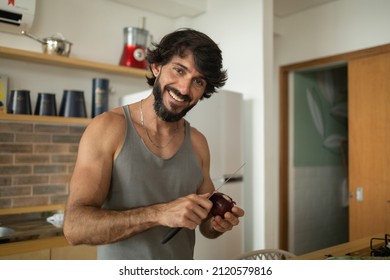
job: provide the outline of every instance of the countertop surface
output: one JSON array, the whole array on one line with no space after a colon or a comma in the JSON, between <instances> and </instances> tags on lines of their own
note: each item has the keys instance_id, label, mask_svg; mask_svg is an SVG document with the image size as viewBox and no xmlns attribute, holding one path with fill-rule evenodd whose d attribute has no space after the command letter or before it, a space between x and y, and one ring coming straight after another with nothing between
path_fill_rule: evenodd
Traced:
<instances>
[{"instance_id":1,"label":"countertop surface","mask_svg":"<svg viewBox=\"0 0 390 280\"><path fill-rule=\"evenodd\" d=\"M20 214L16 214L4 215L0 216L0 227L11 229L13 231L9 234L4 235L0 236L0 244L1 244L40 239L57 236L63 236L62 223L54 225L46 220L53 215L58 214L57 212L50 211L48 212L26 213Z\"/></svg>"},{"instance_id":2,"label":"countertop surface","mask_svg":"<svg viewBox=\"0 0 390 280\"><path fill-rule=\"evenodd\" d=\"M71 246L67 242L63 235L62 225L61 220L57 219L58 214L62 214L63 219L64 205L59 204L57 205L45 205L20 208L0 209L0 227L4 227L12 229L15 232L9 236L4 236L0 238L0 256L4 256L21 253L32 252L46 249ZM48 217L56 217L54 225L48 222Z\"/></svg>"},{"instance_id":3,"label":"countertop surface","mask_svg":"<svg viewBox=\"0 0 390 280\"><path fill-rule=\"evenodd\" d=\"M372 250L371 246L376 249L385 245L385 233L380 233L357 240L352 241L331 247L323 249L313 252L298 256L291 259L302 260L315 260L334 259L332 260L341 259L378 259L390 259L390 257L383 257L375 256L371 255Z\"/></svg>"}]
</instances>

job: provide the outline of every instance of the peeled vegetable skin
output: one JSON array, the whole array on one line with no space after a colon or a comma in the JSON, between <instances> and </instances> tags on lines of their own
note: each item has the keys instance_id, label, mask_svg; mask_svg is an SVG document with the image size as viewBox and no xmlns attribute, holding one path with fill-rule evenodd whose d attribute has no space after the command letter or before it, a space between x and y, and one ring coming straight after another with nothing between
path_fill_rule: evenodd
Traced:
<instances>
[{"instance_id":1,"label":"peeled vegetable skin","mask_svg":"<svg viewBox=\"0 0 390 280\"><path fill-rule=\"evenodd\" d=\"M212 216L219 216L224 217L225 212L231 212L232 209L236 203L234 202L232 198L225 194L219 192L215 192L209 199L213 204L211 211L210 211Z\"/></svg>"}]
</instances>

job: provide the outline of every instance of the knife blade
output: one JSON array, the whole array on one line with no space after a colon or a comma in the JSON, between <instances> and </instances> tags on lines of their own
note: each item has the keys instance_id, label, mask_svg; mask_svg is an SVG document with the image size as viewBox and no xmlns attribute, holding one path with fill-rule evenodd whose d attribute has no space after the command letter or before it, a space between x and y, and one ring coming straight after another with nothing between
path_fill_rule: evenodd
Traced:
<instances>
[{"instance_id":1,"label":"knife blade","mask_svg":"<svg viewBox=\"0 0 390 280\"><path fill-rule=\"evenodd\" d=\"M173 228L169 229L167 233L164 236L161 241L161 244L165 244L170 240L183 228L179 227L176 227L178 228ZM244 167L246 163L245 162L235 171L226 179L223 182L218 188L214 190L214 192L210 195L207 197L209 198L221 188L236 175L238 171L239 171Z\"/></svg>"}]
</instances>

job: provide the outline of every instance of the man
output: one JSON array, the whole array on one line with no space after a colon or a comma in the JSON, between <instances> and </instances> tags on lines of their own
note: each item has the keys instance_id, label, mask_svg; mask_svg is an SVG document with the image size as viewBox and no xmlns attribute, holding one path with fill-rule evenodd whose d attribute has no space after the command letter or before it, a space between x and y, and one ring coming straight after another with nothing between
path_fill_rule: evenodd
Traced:
<instances>
[{"instance_id":1,"label":"man","mask_svg":"<svg viewBox=\"0 0 390 280\"><path fill-rule=\"evenodd\" d=\"M244 212L241 208L235 207L223 217L209 215L212 204L208 198L215 190L209 173L210 165L210 156L207 142L204 136L183 119L186 113L203 98L208 98L220 87L224 85L227 78L226 71L222 69L222 58L220 49L208 36L195 30L181 29L165 36L153 50L148 50L147 57L153 77L147 77L148 84L153 86L152 94L145 99L135 103L115 109L95 117L86 130L80 142L78 156L70 186L70 192L65 213L64 234L70 244L87 244L98 245L98 259L192 259L195 240L194 229L199 225L203 235L209 238L215 238L237 225ZM161 240L170 228L184 228L166 244L162 244Z\"/></svg>"}]
</instances>

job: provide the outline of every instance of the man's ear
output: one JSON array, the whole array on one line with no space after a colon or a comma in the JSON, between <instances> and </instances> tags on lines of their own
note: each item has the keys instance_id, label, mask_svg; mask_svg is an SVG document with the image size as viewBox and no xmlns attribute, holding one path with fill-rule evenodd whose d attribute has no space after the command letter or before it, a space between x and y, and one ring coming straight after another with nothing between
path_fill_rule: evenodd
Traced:
<instances>
[{"instance_id":1,"label":"man's ear","mask_svg":"<svg viewBox=\"0 0 390 280\"><path fill-rule=\"evenodd\" d=\"M161 65L159 64L151 64L151 69L154 76L157 77L159 74L161 70Z\"/></svg>"}]
</instances>

